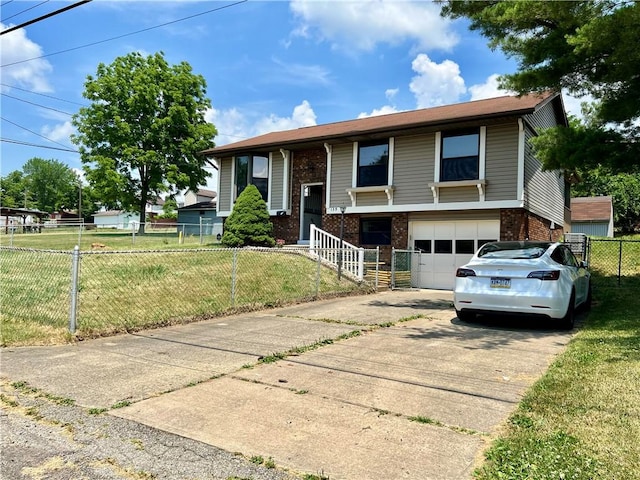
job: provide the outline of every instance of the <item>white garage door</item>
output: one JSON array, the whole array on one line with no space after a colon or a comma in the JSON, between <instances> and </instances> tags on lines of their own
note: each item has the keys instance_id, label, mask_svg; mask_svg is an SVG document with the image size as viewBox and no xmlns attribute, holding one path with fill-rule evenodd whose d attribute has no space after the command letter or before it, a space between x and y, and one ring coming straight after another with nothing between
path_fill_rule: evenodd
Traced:
<instances>
[{"instance_id":1,"label":"white garage door","mask_svg":"<svg viewBox=\"0 0 640 480\"><path fill-rule=\"evenodd\" d=\"M456 268L468 262L479 247L489 241L499 240L500 226L499 220L482 220L480 221L463 221L441 222L419 221L411 222L411 236L414 249L419 249L424 253L414 256L412 267L414 273L413 278L421 288L446 289L453 289L454 285Z\"/></svg>"}]
</instances>

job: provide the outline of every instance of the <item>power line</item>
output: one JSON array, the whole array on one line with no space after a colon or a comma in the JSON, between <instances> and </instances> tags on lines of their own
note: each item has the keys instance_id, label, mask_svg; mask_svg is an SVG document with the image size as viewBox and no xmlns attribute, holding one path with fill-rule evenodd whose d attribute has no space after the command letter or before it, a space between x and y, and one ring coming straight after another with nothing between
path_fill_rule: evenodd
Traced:
<instances>
[{"instance_id":1,"label":"power line","mask_svg":"<svg viewBox=\"0 0 640 480\"><path fill-rule=\"evenodd\" d=\"M2 65L0 65L0 68L7 67L31 61L77 50L100 44L134 35L162 27L200 16L228 8L247 2L249 0L241 0L234 3L219 7L183 18L158 25L133 32L102 40L90 43L64 50L40 56L14 62ZM6 30L0 33L1 34L6 33Z\"/></svg>"},{"instance_id":2,"label":"power line","mask_svg":"<svg viewBox=\"0 0 640 480\"><path fill-rule=\"evenodd\" d=\"M86 107L87 105L82 103L76 102L45 94L26 89L12 85L9 85L4 83L0 83L1 86L18 90L28 93L45 97L64 102L80 106Z\"/></svg>"},{"instance_id":3,"label":"power line","mask_svg":"<svg viewBox=\"0 0 640 480\"><path fill-rule=\"evenodd\" d=\"M0 142L12 143L15 144L33 147L60 151L64 151L74 153L81 153L76 150L74 150L67 148L61 148L43 145L36 144L12 139L4 138L0 138Z\"/></svg>"},{"instance_id":4,"label":"power line","mask_svg":"<svg viewBox=\"0 0 640 480\"><path fill-rule=\"evenodd\" d=\"M51 142L66 148L70 148L68 146L56 141L49 138L36 132L18 124L14 122L3 117L0 117L0 119L15 126L44 139Z\"/></svg>"},{"instance_id":5,"label":"power line","mask_svg":"<svg viewBox=\"0 0 640 480\"><path fill-rule=\"evenodd\" d=\"M15 0L8 0L8 1L1 4L0 3L0 7L4 7L4 6L9 4L13 2Z\"/></svg>"},{"instance_id":6,"label":"power line","mask_svg":"<svg viewBox=\"0 0 640 480\"><path fill-rule=\"evenodd\" d=\"M0 32L0 35L3 35L24 27L38 22L69 10L90 2L91 0L82 0L75 4L70 5L61 9L54 11L42 16L23 23L7 29Z\"/></svg>"},{"instance_id":7,"label":"power line","mask_svg":"<svg viewBox=\"0 0 640 480\"><path fill-rule=\"evenodd\" d=\"M38 4L21 11L15 14L1 20L0 19L1 22L5 22L8 20L37 7L44 4L49 2L49 0L45 0Z\"/></svg>"},{"instance_id":8,"label":"power line","mask_svg":"<svg viewBox=\"0 0 640 480\"><path fill-rule=\"evenodd\" d=\"M43 105L32 102L10 95L4 93L0 93L2 96L16 100L45 109L51 110L56 112L70 116L74 115L71 113L56 109L52 107L48 107Z\"/></svg>"}]
</instances>

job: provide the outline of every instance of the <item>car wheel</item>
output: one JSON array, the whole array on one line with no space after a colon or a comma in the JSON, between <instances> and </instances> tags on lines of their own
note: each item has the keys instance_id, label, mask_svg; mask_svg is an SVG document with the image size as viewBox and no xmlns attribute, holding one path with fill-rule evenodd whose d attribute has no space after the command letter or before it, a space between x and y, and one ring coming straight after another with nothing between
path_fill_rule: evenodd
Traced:
<instances>
[{"instance_id":1,"label":"car wheel","mask_svg":"<svg viewBox=\"0 0 640 480\"><path fill-rule=\"evenodd\" d=\"M574 328L575 320L575 293L573 290L572 292L566 314L561 320L561 326L565 329L570 330Z\"/></svg>"},{"instance_id":2,"label":"car wheel","mask_svg":"<svg viewBox=\"0 0 640 480\"><path fill-rule=\"evenodd\" d=\"M476 315L474 313L466 311L460 311L456 310L456 314L459 320L467 322L471 322L471 321L475 320Z\"/></svg>"}]
</instances>

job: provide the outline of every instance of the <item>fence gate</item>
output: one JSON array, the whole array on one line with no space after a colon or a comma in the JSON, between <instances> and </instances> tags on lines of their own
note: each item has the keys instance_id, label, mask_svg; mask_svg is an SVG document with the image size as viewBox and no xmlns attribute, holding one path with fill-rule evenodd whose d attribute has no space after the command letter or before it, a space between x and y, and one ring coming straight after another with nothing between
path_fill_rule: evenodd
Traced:
<instances>
[{"instance_id":1,"label":"fence gate","mask_svg":"<svg viewBox=\"0 0 640 480\"><path fill-rule=\"evenodd\" d=\"M419 267L420 263L420 250L401 250L393 248L392 252L391 265L391 289L410 288L420 288L420 271Z\"/></svg>"}]
</instances>

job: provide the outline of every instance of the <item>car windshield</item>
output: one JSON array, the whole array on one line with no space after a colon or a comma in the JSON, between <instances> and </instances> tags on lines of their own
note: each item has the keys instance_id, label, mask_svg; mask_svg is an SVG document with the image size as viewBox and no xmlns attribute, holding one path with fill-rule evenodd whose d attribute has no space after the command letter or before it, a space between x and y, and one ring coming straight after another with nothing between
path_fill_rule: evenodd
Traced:
<instances>
[{"instance_id":1,"label":"car windshield","mask_svg":"<svg viewBox=\"0 0 640 480\"><path fill-rule=\"evenodd\" d=\"M524 242L499 242L485 244L478 253L478 257L489 259L493 258L498 259L532 259L541 257L546 252L551 243L538 242L534 243Z\"/></svg>"}]
</instances>

